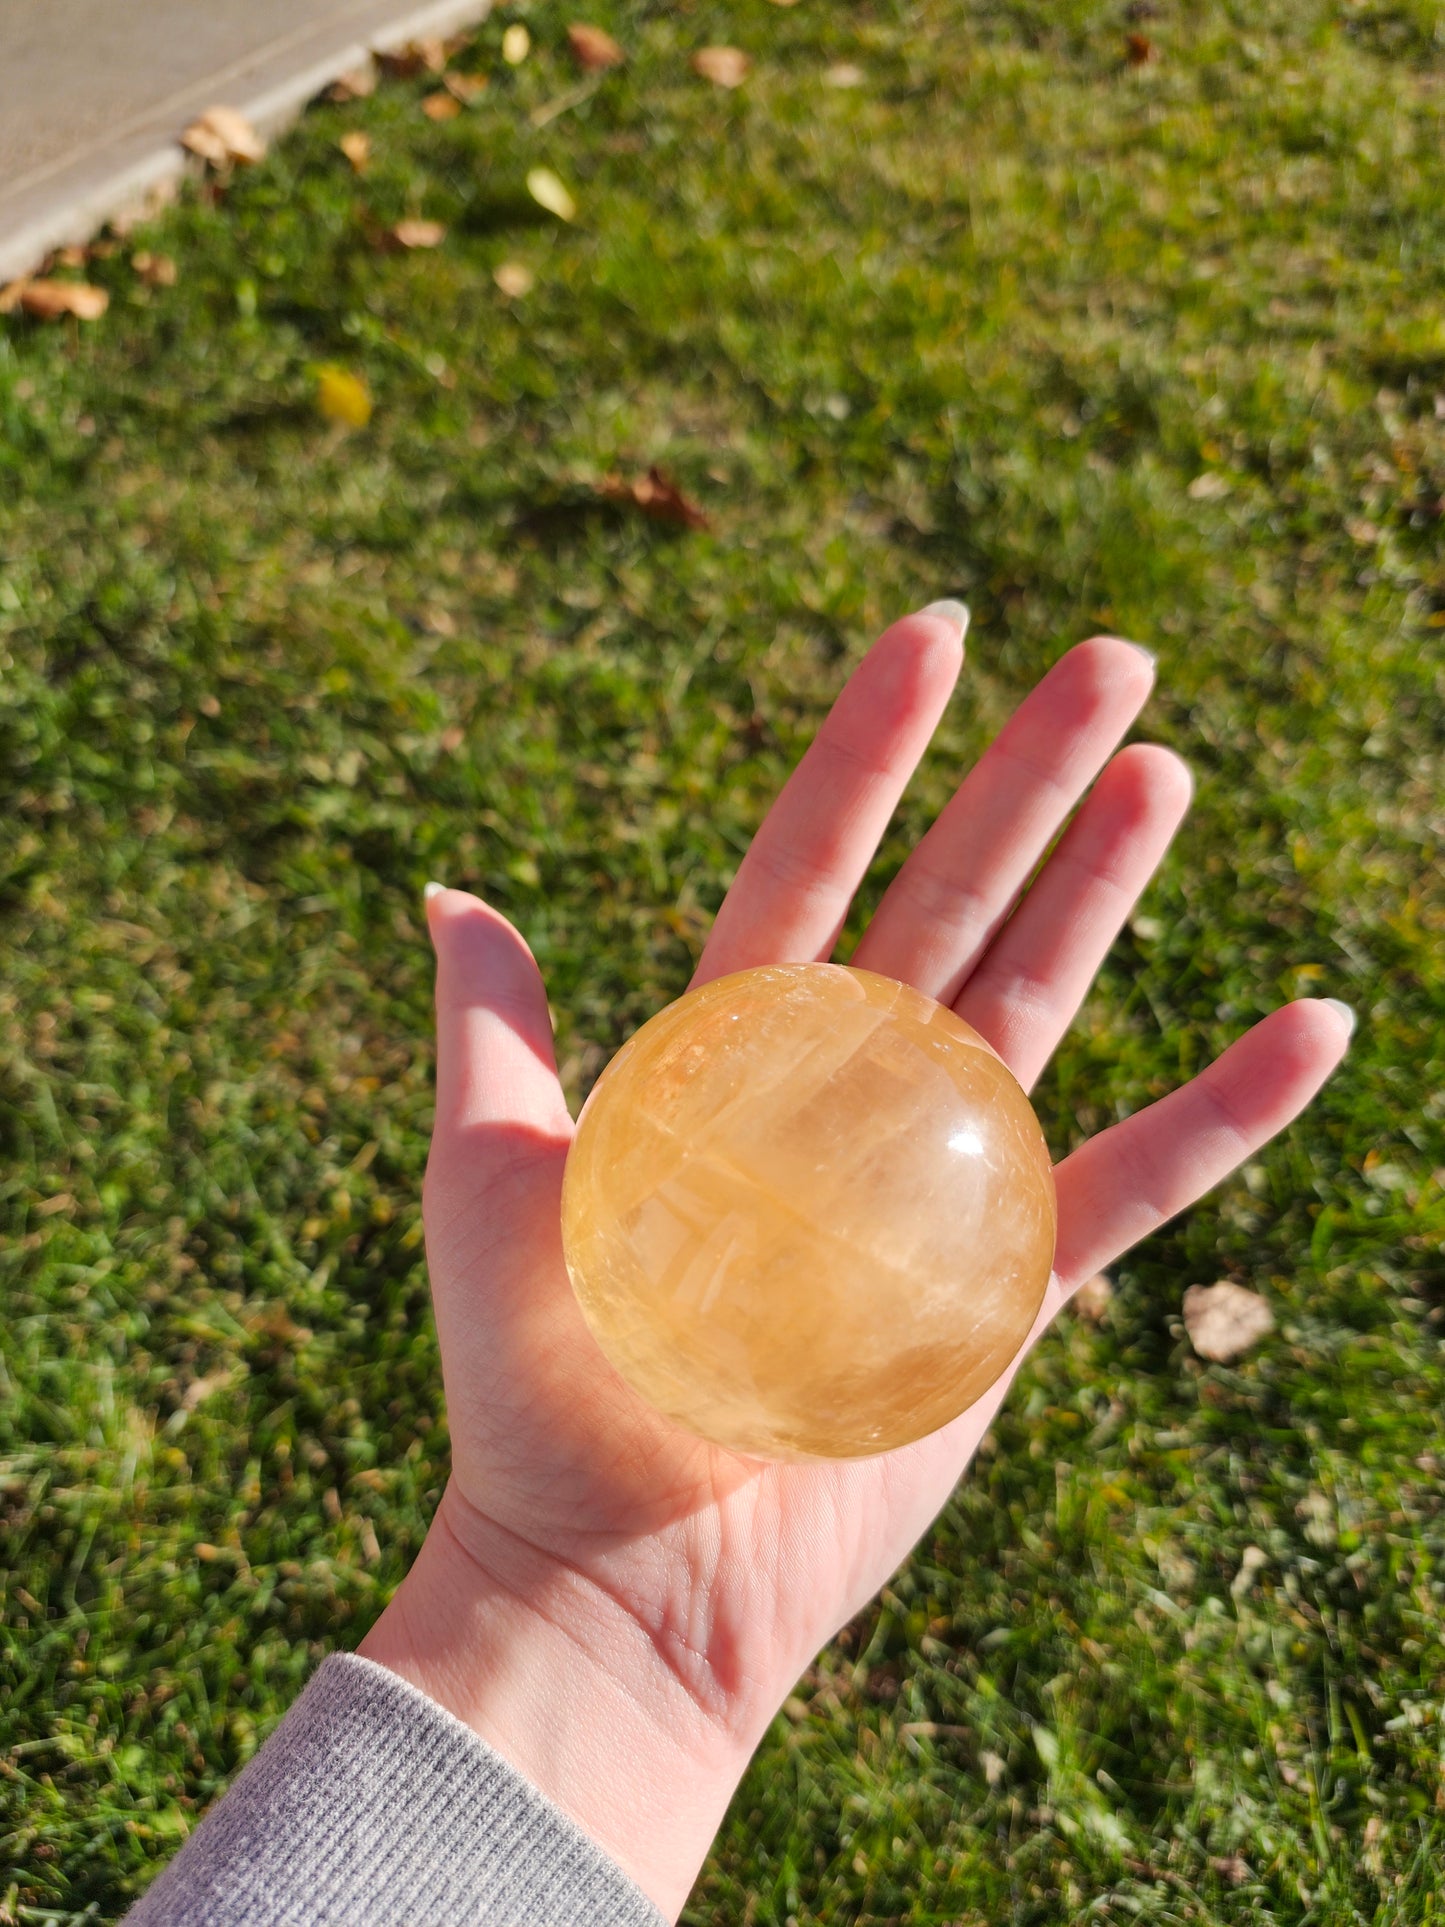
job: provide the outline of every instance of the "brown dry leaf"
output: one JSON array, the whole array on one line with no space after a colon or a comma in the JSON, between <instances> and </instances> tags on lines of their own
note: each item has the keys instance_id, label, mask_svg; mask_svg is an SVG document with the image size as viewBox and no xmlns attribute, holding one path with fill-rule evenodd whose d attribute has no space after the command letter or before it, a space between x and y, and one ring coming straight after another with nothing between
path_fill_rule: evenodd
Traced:
<instances>
[{"instance_id":1,"label":"brown dry leaf","mask_svg":"<svg viewBox=\"0 0 1445 1927\"><path fill-rule=\"evenodd\" d=\"M289 1310L283 1303L272 1301L242 1315L242 1322L250 1333L270 1338L280 1343L299 1347L309 1342L314 1335L312 1329L298 1324L292 1317Z\"/></svg>"},{"instance_id":2,"label":"brown dry leaf","mask_svg":"<svg viewBox=\"0 0 1445 1927\"><path fill-rule=\"evenodd\" d=\"M1130 65L1141 66L1148 64L1157 58L1157 52L1153 42L1145 33L1131 32L1126 37L1126 56Z\"/></svg>"},{"instance_id":3,"label":"brown dry leaf","mask_svg":"<svg viewBox=\"0 0 1445 1927\"><path fill-rule=\"evenodd\" d=\"M1265 1299L1227 1279L1208 1287L1190 1286L1183 1297L1183 1320L1194 1350L1201 1357L1214 1362L1229 1362L1241 1356L1274 1329L1274 1317Z\"/></svg>"},{"instance_id":4,"label":"brown dry leaf","mask_svg":"<svg viewBox=\"0 0 1445 1927\"><path fill-rule=\"evenodd\" d=\"M497 267L493 277L496 285L504 294L513 299L521 298L530 292L535 283L535 276L530 268L519 262L505 262Z\"/></svg>"},{"instance_id":5,"label":"brown dry leaf","mask_svg":"<svg viewBox=\"0 0 1445 1927\"><path fill-rule=\"evenodd\" d=\"M461 104L452 92L443 88L425 97L422 103L422 112L430 119L438 122L450 120L459 116L462 110Z\"/></svg>"},{"instance_id":6,"label":"brown dry leaf","mask_svg":"<svg viewBox=\"0 0 1445 1927\"><path fill-rule=\"evenodd\" d=\"M218 167L234 163L248 164L258 162L265 156L265 145L253 126L238 110L221 104L208 108L184 130L180 137L180 144L206 162Z\"/></svg>"},{"instance_id":7,"label":"brown dry leaf","mask_svg":"<svg viewBox=\"0 0 1445 1927\"><path fill-rule=\"evenodd\" d=\"M624 63L626 57L622 48L612 36L601 29L586 23L574 23L567 28L567 37L573 56L585 71L604 71Z\"/></svg>"},{"instance_id":8,"label":"brown dry leaf","mask_svg":"<svg viewBox=\"0 0 1445 1927\"><path fill-rule=\"evenodd\" d=\"M18 304L25 313L37 319L54 320L69 315L81 320L95 320L104 314L109 304L109 296L106 290L89 284L45 279L33 279L25 282L19 289Z\"/></svg>"},{"instance_id":9,"label":"brown dry leaf","mask_svg":"<svg viewBox=\"0 0 1445 1927\"><path fill-rule=\"evenodd\" d=\"M438 37L424 37L406 43L393 49L376 51L376 60L385 72L396 77L411 77L423 71L439 74L444 71L449 56L446 41Z\"/></svg>"},{"instance_id":10,"label":"brown dry leaf","mask_svg":"<svg viewBox=\"0 0 1445 1927\"><path fill-rule=\"evenodd\" d=\"M75 269L83 267L88 259L88 249L79 245L71 245L58 248L53 258L53 265Z\"/></svg>"},{"instance_id":11,"label":"brown dry leaf","mask_svg":"<svg viewBox=\"0 0 1445 1927\"><path fill-rule=\"evenodd\" d=\"M1086 1280L1074 1295L1073 1303L1079 1314L1093 1323L1099 1323L1105 1315L1113 1297L1113 1285L1106 1273L1098 1273Z\"/></svg>"},{"instance_id":12,"label":"brown dry leaf","mask_svg":"<svg viewBox=\"0 0 1445 1927\"><path fill-rule=\"evenodd\" d=\"M1251 1881L1254 1876L1249 1864L1239 1855L1231 1856L1210 1856L1209 1863L1211 1870L1221 1877L1230 1887L1238 1887Z\"/></svg>"},{"instance_id":13,"label":"brown dry leaf","mask_svg":"<svg viewBox=\"0 0 1445 1927\"><path fill-rule=\"evenodd\" d=\"M487 75L448 74L443 81L444 86L462 105L470 105L488 89L489 81Z\"/></svg>"},{"instance_id":14,"label":"brown dry leaf","mask_svg":"<svg viewBox=\"0 0 1445 1927\"><path fill-rule=\"evenodd\" d=\"M25 275L0 287L0 315L12 313L19 307L24 290L33 280L33 276Z\"/></svg>"},{"instance_id":15,"label":"brown dry leaf","mask_svg":"<svg viewBox=\"0 0 1445 1927\"><path fill-rule=\"evenodd\" d=\"M374 62L369 62L364 65L348 70L339 76L326 90L325 98L333 103L342 104L368 97L374 92L377 84L377 68Z\"/></svg>"},{"instance_id":16,"label":"brown dry leaf","mask_svg":"<svg viewBox=\"0 0 1445 1927\"><path fill-rule=\"evenodd\" d=\"M187 1386L180 1400L181 1409L188 1413L194 1412L208 1397L230 1385L238 1375L234 1370L222 1369L213 1373L195 1378Z\"/></svg>"},{"instance_id":17,"label":"brown dry leaf","mask_svg":"<svg viewBox=\"0 0 1445 1927\"><path fill-rule=\"evenodd\" d=\"M440 246L445 238L447 231L443 223L432 220L410 217L399 222L390 230L390 237L400 246L407 249L428 249Z\"/></svg>"},{"instance_id":18,"label":"brown dry leaf","mask_svg":"<svg viewBox=\"0 0 1445 1927\"><path fill-rule=\"evenodd\" d=\"M749 56L740 49L724 46L702 48L693 56L691 64L695 72L721 87L732 89L741 86L751 67Z\"/></svg>"},{"instance_id":19,"label":"brown dry leaf","mask_svg":"<svg viewBox=\"0 0 1445 1927\"><path fill-rule=\"evenodd\" d=\"M598 492L607 500L637 509L649 517L697 530L711 527L710 519L700 507L685 496L676 483L659 468L653 465L644 477L629 480L612 473L602 480Z\"/></svg>"},{"instance_id":20,"label":"brown dry leaf","mask_svg":"<svg viewBox=\"0 0 1445 1927\"><path fill-rule=\"evenodd\" d=\"M341 136L337 146L358 175L365 171L371 155L372 145L370 136L361 130L352 130Z\"/></svg>"},{"instance_id":21,"label":"brown dry leaf","mask_svg":"<svg viewBox=\"0 0 1445 1927\"><path fill-rule=\"evenodd\" d=\"M132 258L131 265L134 272L146 285L161 287L175 286L177 279L177 263L168 255L141 249Z\"/></svg>"}]
</instances>

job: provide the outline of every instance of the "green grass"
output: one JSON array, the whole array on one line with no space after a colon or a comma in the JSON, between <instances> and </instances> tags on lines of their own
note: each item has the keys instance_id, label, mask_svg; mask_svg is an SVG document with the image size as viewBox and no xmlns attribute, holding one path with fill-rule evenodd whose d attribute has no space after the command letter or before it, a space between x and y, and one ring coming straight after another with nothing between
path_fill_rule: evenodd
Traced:
<instances>
[{"instance_id":1,"label":"green grass","mask_svg":"<svg viewBox=\"0 0 1445 1927\"><path fill-rule=\"evenodd\" d=\"M1421 1923L1445 1919L1445 1323L1440 816L1445 542L1445 9L1431 0L1163 0L1151 11L1074 0L597 4L630 62L539 127L528 116L574 89L563 8L537 0L526 64L499 61L500 17L456 61L492 85L458 121L424 119L420 78L309 115L260 168L185 201L88 270L114 297L93 327L0 321L0 1152L5 1229L0 1338L0 1922L114 1920L261 1741L325 1651L354 1646L415 1553L447 1466L417 1203L430 1108L429 969L418 896L429 875L481 889L521 924L546 968L574 1096L634 1024L680 989L739 853L851 661L904 608L950 593L974 607L968 679L877 868L876 887L1019 696L1072 640L1101 627L1150 642L1162 660L1145 732L1180 749L1199 780L1193 818L1038 1096L1055 1149L1150 1100L1289 994L1340 994L1362 1018L1349 1065L1307 1117L1206 1204L1131 1255L1101 1323L1072 1319L1043 1345L973 1472L910 1564L804 1680L743 1785L687 1917L703 1923ZM1182 1290L1229 1275L1267 1295L1280 1329L1236 1368L1202 1367L1181 1334ZM596 482L659 461L710 513L710 531L678 532L597 501ZM369 429L346 436L315 412L315 367L334 360L365 376L378 403ZM708 41L742 44L757 64L736 94L693 77L687 55ZM554 167L580 203L574 227L541 215L524 190L532 166ZM437 253L385 253L373 236L407 213L449 225ZM174 255L178 285L149 290L129 266L138 246ZM358 179L335 148L349 126L372 134L372 168ZM506 259L535 270L535 291L509 302L491 278Z\"/></svg>"}]
</instances>

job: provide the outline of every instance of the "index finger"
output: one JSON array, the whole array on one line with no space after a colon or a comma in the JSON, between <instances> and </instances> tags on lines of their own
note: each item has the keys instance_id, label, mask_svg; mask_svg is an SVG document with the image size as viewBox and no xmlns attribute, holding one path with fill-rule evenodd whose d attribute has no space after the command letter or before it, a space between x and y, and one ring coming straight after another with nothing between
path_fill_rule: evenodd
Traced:
<instances>
[{"instance_id":1,"label":"index finger","mask_svg":"<svg viewBox=\"0 0 1445 1927\"><path fill-rule=\"evenodd\" d=\"M758 831L721 906L693 979L692 988L737 970L778 962L826 960L834 947L852 899L911 775L937 726L961 669L968 612L960 602L936 602L892 625L861 661Z\"/></svg>"}]
</instances>

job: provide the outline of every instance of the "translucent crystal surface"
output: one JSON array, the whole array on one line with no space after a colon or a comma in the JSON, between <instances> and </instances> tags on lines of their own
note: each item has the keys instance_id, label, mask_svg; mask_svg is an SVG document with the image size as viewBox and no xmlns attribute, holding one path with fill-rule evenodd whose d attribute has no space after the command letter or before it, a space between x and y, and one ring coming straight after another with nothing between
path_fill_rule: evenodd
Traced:
<instances>
[{"instance_id":1,"label":"translucent crystal surface","mask_svg":"<svg viewBox=\"0 0 1445 1927\"><path fill-rule=\"evenodd\" d=\"M644 1025L607 1068L585 1107L567 1166L562 1207L565 1256L581 1309L609 1359L642 1396L696 1434L758 1457L849 1457L878 1453L926 1435L965 1409L997 1378L1025 1337L1043 1296L1054 1253L1055 1199L1048 1148L1027 1098L993 1050L952 1012L915 990L873 974L819 963L742 971L689 994Z\"/></svg>"}]
</instances>

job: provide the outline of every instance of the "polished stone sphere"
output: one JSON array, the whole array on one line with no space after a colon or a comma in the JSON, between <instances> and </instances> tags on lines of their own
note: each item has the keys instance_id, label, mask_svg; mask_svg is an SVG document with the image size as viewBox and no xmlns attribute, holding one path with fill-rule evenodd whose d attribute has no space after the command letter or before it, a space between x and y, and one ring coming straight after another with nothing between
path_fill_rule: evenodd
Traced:
<instances>
[{"instance_id":1,"label":"polished stone sphere","mask_svg":"<svg viewBox=\"0 0 1445 1927\"><path fill-rule=\"evenodd\" d=\"M634 1035L603 1073L584 1108L567 1162L562 1205L565 1258L582 1312L609 1360L641 1396L695 1434L739 1452L761 1458L842 1458L877 1454L929 1434L968 1407L997 1379L1025 1339L1043 1297L1055 1248L1055 1196L1048 1148L1026 1095L995 1053L961 1018L916 990L868 972L815 963L762 967L715 980L663 1010Z\"/></svg>"}]
</instances>

